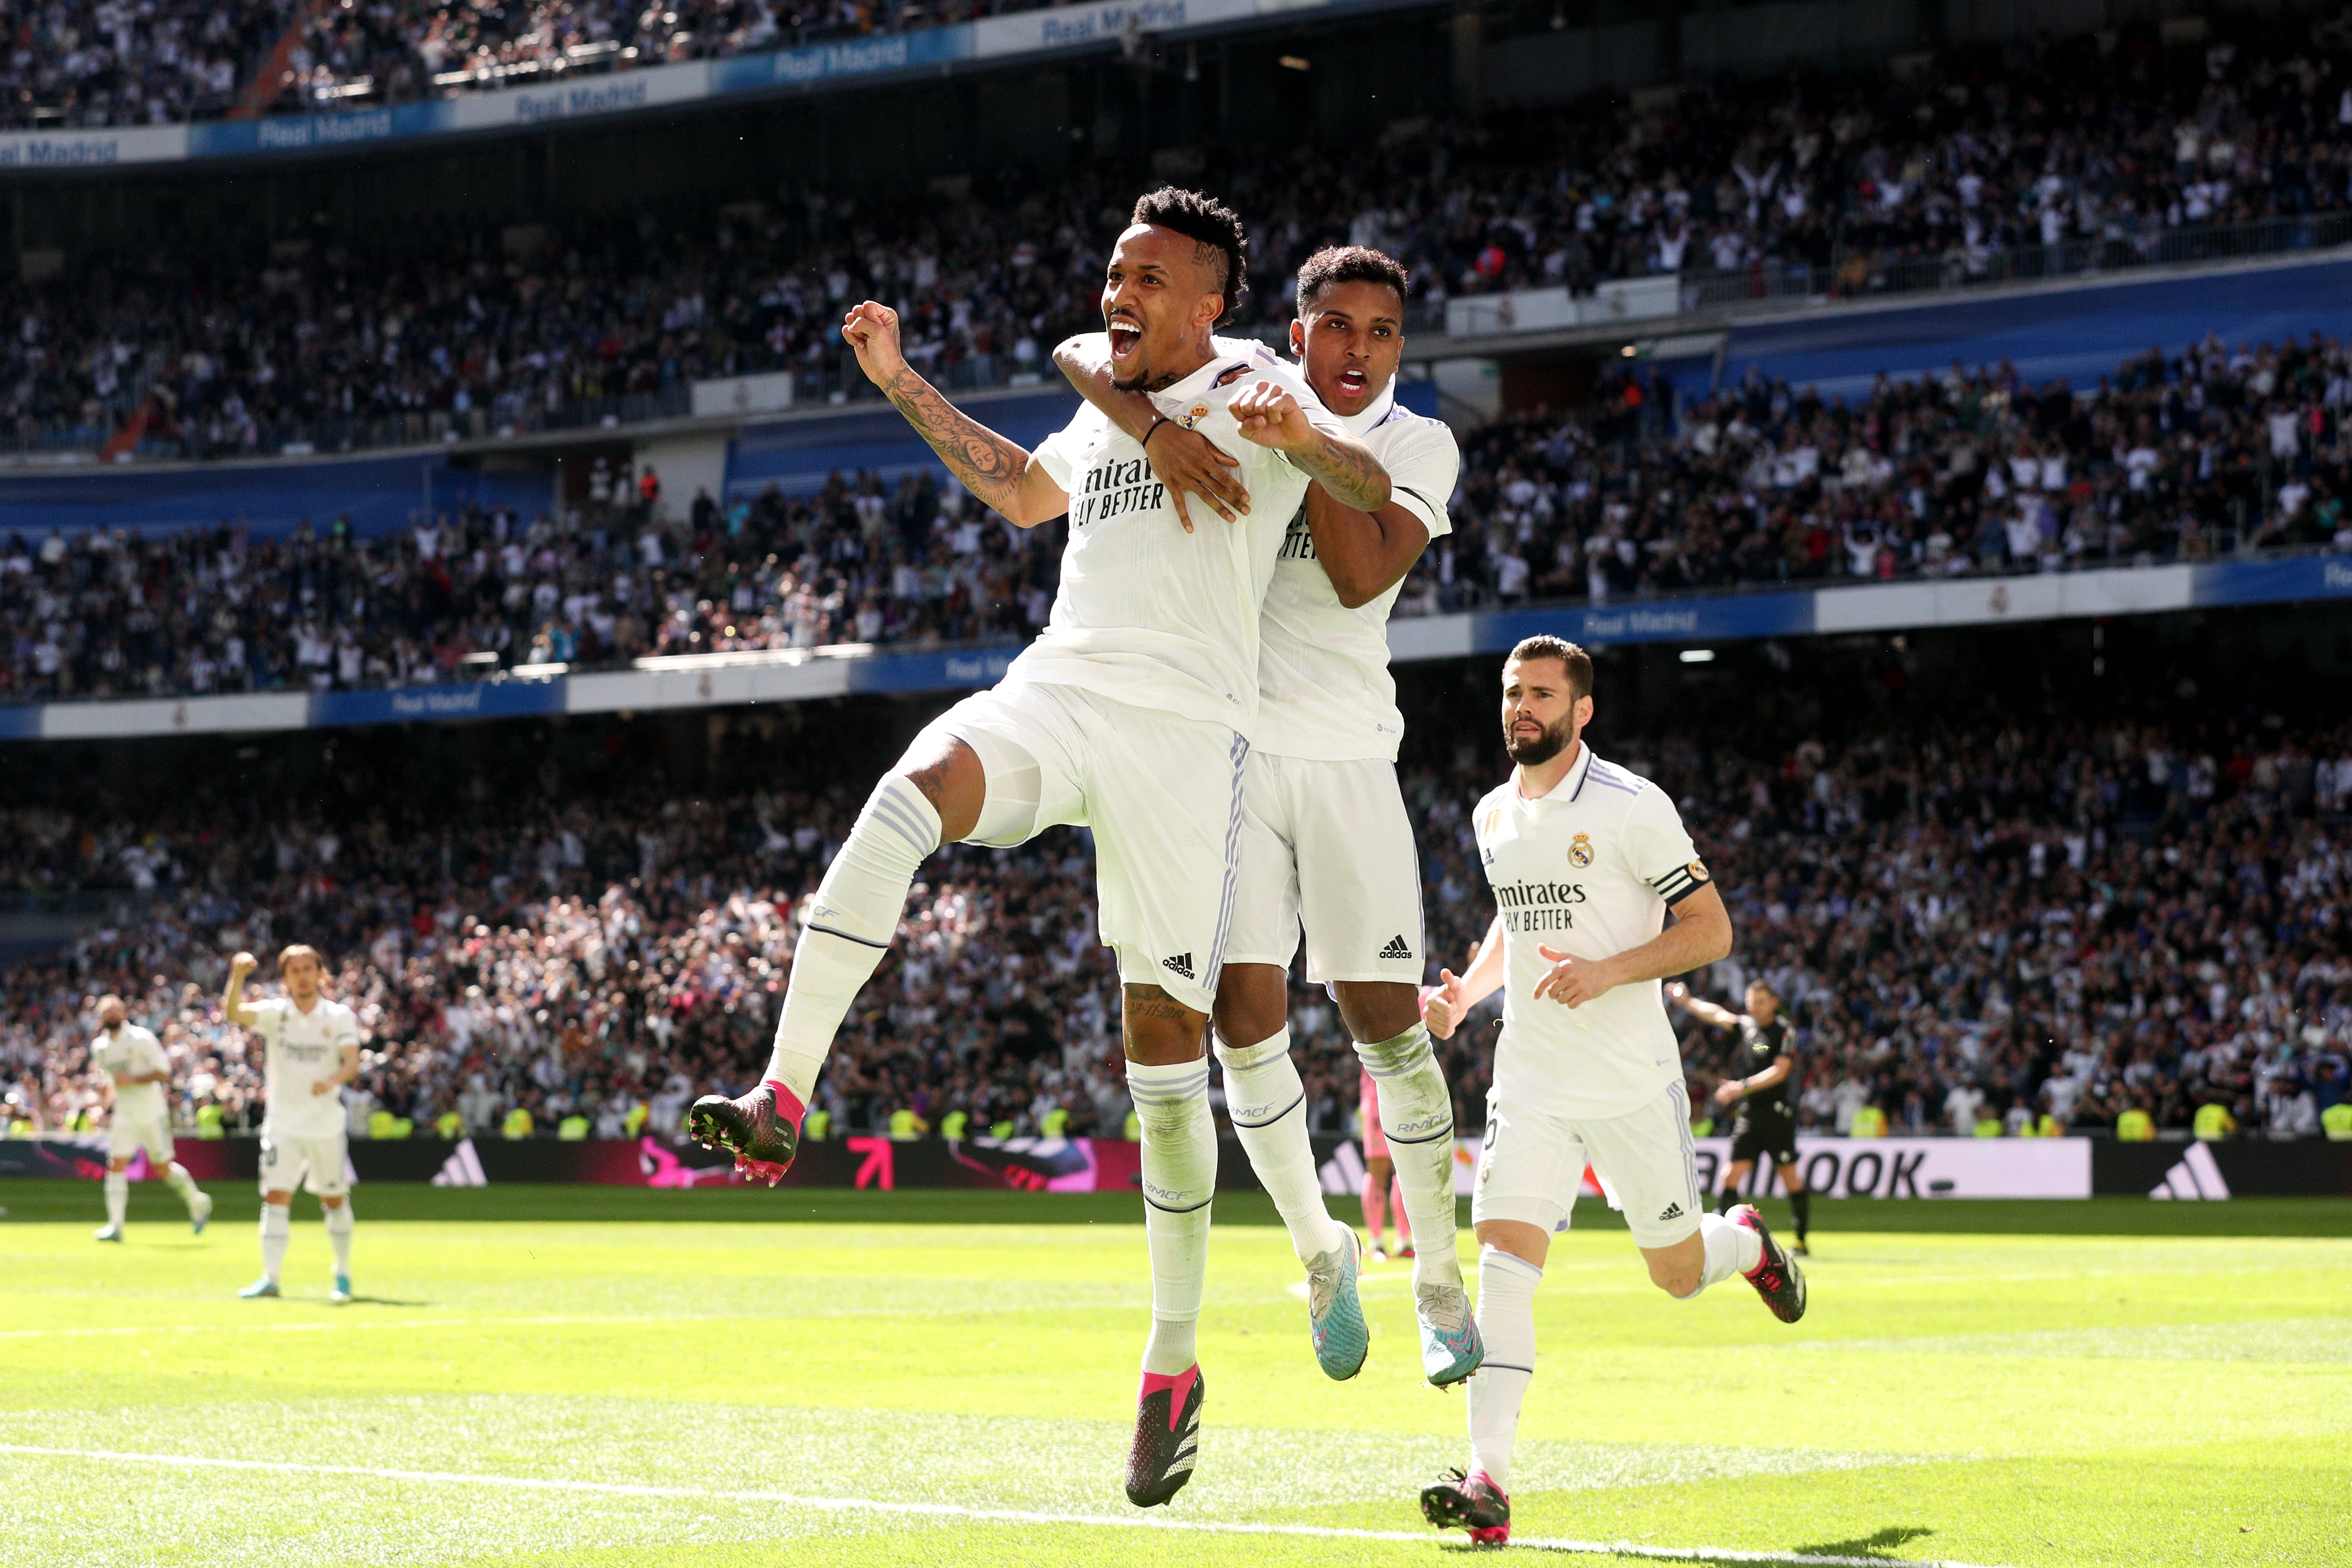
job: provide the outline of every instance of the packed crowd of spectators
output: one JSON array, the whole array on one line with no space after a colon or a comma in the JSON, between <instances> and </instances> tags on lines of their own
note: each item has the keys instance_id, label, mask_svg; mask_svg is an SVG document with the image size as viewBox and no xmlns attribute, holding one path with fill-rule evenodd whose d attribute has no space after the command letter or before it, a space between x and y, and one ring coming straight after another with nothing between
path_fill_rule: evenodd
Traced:
<instances>
[{"instance_id":1,"label":"packed crowd of spectators","mask_svg":"<svg viewBox=\"0 0 2352 1568\"><path fill-rule=\"evenodd\" d=\"M1057 0L679 0L654 6L638 0L545 0L493 7L450 0L428 0L425 4L344 5L314 8L308 14L278 99L280 109L299 110L351 102L397 102L475 89L540 84L569 75L733 56L946 25Z\"/></svg>"},{"instance_id":2,"label":"packed crowd of spectators","mask_svg":"<svg viewBox=\"0 0 2352 1568\"><path fill-rule=\"evenodd\" d=\"M1407 611L1482 602L1667 594L1734 584L1893 578L2126 565L2294 547L2351 551L2352 353L2317 335L2273 346L2202 342L2170 356L2152 348L2084 390L2032 384L2007 363L1876 385L1852 404L1758 375L1684 405L1675 435L1662 439L1668 390L1635 376L1604 378L1596 410L1566 419L1545 414L1492 423L1465 438L1465 475L1452 510L1457 533L1431 551L1401 600Z\"/></svg>"},{"instance_id":3,"label":"packed crowd of spectators","mask_svg":"<svg viewBox=\"0 0 2352 1568\"><path fill-rule=\"evenodd\" d=\"M688 225L604 216L539 225L415 224L259 245L77 257L65 277L1 284L0 418L21 443L94 447L122 431L123 449L184 457L377 444L641 416L698 379L791 370L803 398L867 395L835 331L845 305L870 295L901 309L921 367L951 386L994 384L1040 374L1054 341L1094 318L1102 259L1140 176L1108 155L1072 174L1034 177L1008 168L887 196L786 188ZM1351 241L1386 247L1412 269L1420 321L1451 295L1671 273L1732 275L1784 264L1811 268L1801 293L1884 287L1887 258L1948 254L1963 270L2090 237L2131 248L2179 227L2343 211L2352 166L2352 59L2341 30L2283 23L2230 42L2158 49L2152 33L1949 52L1924 69L1694 89L1670 104L1647 97L1404 123L1376 143L1204 149L1195 181L1228 198L1249 222L1251 286L1236 324L1263 327L1286 318L1297 265L1320 245ZM593 25L595 10L327 7L319 27L409 29L472 51L467 29L513 26L551 41ZM686 6L661 26L701 35L703 11Z\"/></svg>"},{"instance_id":4,"label":"packed crowd of spectators","mask_svg":"<svg viewBox=\"0 0 2352 1568\"><path fill-rule=\"evenodd\" d=\"M0 12L0 129L58 129L159 124L216 118L236 104L240 91L287 27L296 7L295 0L37 0Z\"/></svg>"},{"instance_id":5,"label":"packed crowd of spectators","mask_svg":"<svg viewBox=\"0 0 2352 1568\"><path fill-rule=\"evenodd\" d=\"M1869 677L1882 695L1835 707L1817 689L1746 694L1668 731L1596 730L1602 752L1674 792L1731 909L1739 946L1697 986L1736 1005L1749 976L1769 978L1801 1026L1800 1104L1807 1125L1846 1131L1868 1104L1897 1132L1971 1131L1987 1118L2106 1131L2133 1109L2174 1130L2215 1104L2244 1131L2305 1135L2345 1093L2352 1006L2346 910L2352 909L2352 724L2285 722L2150 666L2104 691L1906 704L1905 664ZM524 735L437 785L411 775L432 761L388 744L221 781L146 789L137 815L37 804L0 812L0 876L50 897L89 886L139 889L139 905L53 956L15 966L0 987L0 1077L26 1124L72 1127L100 1098L85 1071L93 996L119 991L172 1047L180 1121L213 1103L230 1130L256 1123L257 1057L216 1010L228 953L307 940L331 953L335 993L361 1010L367 1067L349 1102L355 1129L379 1110L428 1129L451 1112L469 1131L538 1131L578 1115L596 1132L671 1131L694 1095L743 1088L761 1068L803 900L856 810L857 783L807 783L804 758L871 750L876 710L835 716L841 738L757 716L729 743L744 773L793 783L701 793L667 786L641 736L606 735L607 784L590 789L547 738ZM935 1126L960 1109L979 1127L1117 1135L1124 1123L1115 968L1094 940L1088 841L1065 831L1004 854L954 847L925 867L898 942L856 1006L817 1096L839 1131L885 1127L902 1110ZM1467 812L1503 771L1496 746L1461 719L1463 678L1418 683L1404 785L1419 831L1433 970L1468 950L1492 916ZM1317 1129L1347 1129L1358 1069L1327 997L1297 984L1292 1011ZM1494 1031L1476 1018L1444 1048L1462 1126L1479 1127ZM1682 1017L1699 1106L1727 1050Z\"/></svg>"},{"instance_id":6,"label":"packed crowd of spectators","mask_svg":"<svg viewBox=\"0 0 2352 1568\"><path fill-rule=\"evenodd\" d=\"M836 479L814 495L788 500L773 489L724 507L700 493L667 524L625 476L607 476L600 463L588 504L558 523L500 509L461 508L386 539L355 540L339 527L255 541L230 528L147 537L107 531L0 542L0 634L14 645L0 672L0 702L223 691L374 688L475 679L517 665L601 666L647 657L881 643L912 646L1029 637L1045 623L1058 572L1059 530L1015 531L957 486L909 476L894 488Z\"/></svg>"},{"instance_id":7,"label":"packed crowd of spectators","mask_svg":"<svg viewBox=\"0 0 2352 1568\"><path fill-rule=\"evenodd\" d=\"M1731 585L2063 570L2301 547L2352 552L2351 353L2336 340L2253 347L2209 341L2171 357L2151 350L2084 394L2029 384L2005 365L1880 386L1851 405L1758 377L1685 406L1675 429L1663 383L1606 378L1594 410L1507 419L1469 435L1451 535L1423 556L1397 601L1403 616L1579 597L1599 602ZM460 508L388 538L353 539L337 525L268 541L225 528L158 537L101 532L0 541L0 700L284 689L341 689L468 679L517 664L601 665L641 657L847 644L918 645L1033 635L1051 610L1061 530L1013 531L944 476L837 479L811 497L663 498L657 474L612 471L600 462L584 507L528 520L513 510Z\"/></svg>"}]
</instances>

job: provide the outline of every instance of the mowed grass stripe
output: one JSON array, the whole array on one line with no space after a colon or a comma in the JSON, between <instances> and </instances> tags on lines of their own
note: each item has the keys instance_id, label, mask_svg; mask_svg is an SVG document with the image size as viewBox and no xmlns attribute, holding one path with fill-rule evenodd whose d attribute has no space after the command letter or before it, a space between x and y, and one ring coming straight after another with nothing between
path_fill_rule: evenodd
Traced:
<instances>
[{"instance_id":1,"label":"mowed grass stripe","mask_svg":"<svg viewBox=\"0 0 2352 1568\"><path fill-rule=\"evenodd\" d=\"M628 1498L771 1505L824 1514L853 1512L984 1523L1074 1527L1429 1545L1430 1533L1258 1521L1191 1520L1146 1514L1126 1517L965 1506L957 1504L825 1496L767 1490L729 1490L683 1486L406 1469L0 1443L0 1453L106 1464L150 1465L178 1468L341 1477L406 1483L472 1486ZM1627 1542L1586 1542L1548 1538L1518 1538L1512 1544L1522 1549L1568 1554L1689 1562L1728 1562L1793 1565L1797 1568L1883 1568L1894 1562L1914 1568L1987 1568L1949 1560L1814 1554L1710 1547L1663 1547Z\"/></svg>"}]
</instances>

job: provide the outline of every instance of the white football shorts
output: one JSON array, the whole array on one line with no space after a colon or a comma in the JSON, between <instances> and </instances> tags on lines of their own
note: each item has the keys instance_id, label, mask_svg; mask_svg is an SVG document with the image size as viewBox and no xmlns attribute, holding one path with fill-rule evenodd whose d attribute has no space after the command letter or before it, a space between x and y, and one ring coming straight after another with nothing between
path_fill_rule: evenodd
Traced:
<instances>
[{"instance_id":1,"label":"white football shorts","mask_svg":"<svg viewBox=\"0 0 2352 1568\"><path fill-rule=\"evenodd\" d=\"M1086 826L1095 834L1099 935L1118 954L1122 983L1156 984L1187 1007L1211 1012L1234 910L1246 740L1230 727L1128 705L1077 687L1012 680L961 700L929 726L912 750L926 751L943 733L971 746L991 783L991 809L982 816L993 847L1011 847L1055 825ZM1033 821L1007 835L994 817L1001 784L1032 787L1037 805Z\"/></svg>"},{"instance_id":2,"label":"white football shorts","mask_svg":"<svg viewBox=\"0 0 2352 1568\"><path fill-rule=\"evenodd\" d=\"M174 1146L168 1126L163 1118L128 1119L117 1114L108 1128L108 1155L110 1159L126 1157L143 1151L152 1163L160 1167L168 1165L174 1157Z\"/></svg>"},{"instance_id":3,"label":"white football shorts","mask_svg":"<svg viewBox=\"0 0 2352 1568\"><path fill-rule=\"evenodd\" d=\"M1287 969L1298 948L1303 918L1310 982L1391 982L1417 985L1423 980L1426 952L1416 845L1393 763L1386 760L1318 761L1252 752L1244 768L1244 805L1238 903L1226 962L1270 964Z\"/></svg>"},{"instance_id":4,"label":"white football shorts","mask_svg":"<svg viewBox=\"0 0 2352 1568\"><path fill-rule=\"evenodd\" d=\"M265 1131L261 1149L259 1181L261 1192L293 1191L299 1183L321 1198L345 1195L349 1191L346 1134L308 1138L280 1138Z\"/></svg>"},{"instance_id":5,"label":"white football shorts","mask_svg":"<svg viewBox=\"0 0 2352 1568\"><path fill-rule=\"evenodd\" d=\"M1549 1233L1566 1231L1588 1163L1625 1217L1635 1242L1644 1249L1674 1246L1697 1230L1703 1207L1685 1086L1674 1082L1637 1110L1617 1117L1568 1120L1514 1104L1489 1093L1486 1131L1474 1189L1473 1221L1507 1220L1534 1225Z\"/></svg>"}]
</instances>

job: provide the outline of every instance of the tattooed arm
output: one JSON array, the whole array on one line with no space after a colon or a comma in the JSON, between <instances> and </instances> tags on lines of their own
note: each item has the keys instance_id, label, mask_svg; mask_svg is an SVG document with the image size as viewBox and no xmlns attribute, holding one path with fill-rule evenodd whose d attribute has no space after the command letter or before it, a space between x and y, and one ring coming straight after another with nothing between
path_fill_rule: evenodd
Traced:
<instances>
[{"instance_id":1,"label":"tattooed arm","mask_svg":"<svg viewBox=\"0 0 2352 1568\"><path fill-rule=\"evenodd\" d=\"M1067 512L1067 496L1027 450L992 432L956 408L904 362L895 310L867 300L848 312L842 331L864 372L974 496L1018 527L1031 528Z\"/></svg>"},{"instance_id":2,"label":"tattooed arm","mask_svg":"<svg viewBox=\"0 0 2352 1568\"><path fill-rule=\"evenodd\" d=\"M1378 512L1391 500L1391 482L1385 468L1366 446L1348 437L1328 433L1314 424L1290 392L1264 380L1234 398L1228 405L1246 439L1282 451L1297 468L1322 485L1333 499L1361 512Z\"/></svg>"}]
</instances>

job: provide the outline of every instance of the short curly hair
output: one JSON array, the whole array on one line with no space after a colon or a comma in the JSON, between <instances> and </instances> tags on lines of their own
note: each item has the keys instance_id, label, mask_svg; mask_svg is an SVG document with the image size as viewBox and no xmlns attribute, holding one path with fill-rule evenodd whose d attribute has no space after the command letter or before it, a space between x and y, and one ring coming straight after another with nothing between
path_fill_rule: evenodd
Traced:
<instances>
[{"instance_id":1,"label":"short curly hair","mask_svg":"<svg viewBox=\"0 0 2352 1568\"><path fill-rule=\"evenodd\" d=\"M1400 263L1379 250L1362 246L1328 247L1311 255L1299 269L1297 281L1297 302L1302 313L1327 289L1342 283L1361 281L1385 286L1396 292L1401 307L1408 298L1409 274Z\"/></svg>"},{"instance_id":2,"label":"short curly hair","mask_svg":"<svg viewBox=\"0 0 2352 1568\"><path fill-rule=\"evenodd\" d=\"M1216 271L1223 302L1221 319L1234 312L1244 289L1245 232L1237 214L1204 194L1166 185L1138 198L1129 220L1134 224L1162 227L1193 240L1200 248L1198 258Z\"/></svg>"}]
</instances>

